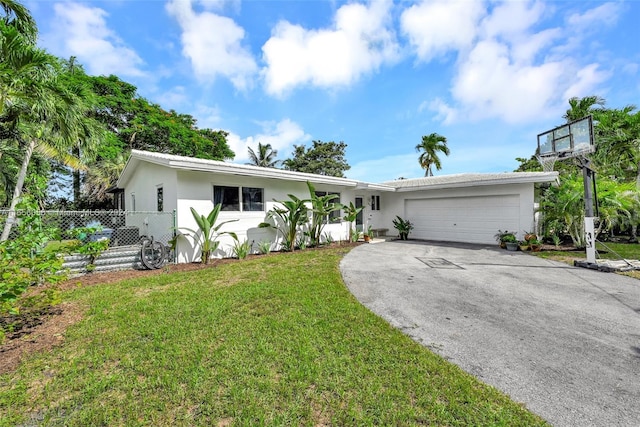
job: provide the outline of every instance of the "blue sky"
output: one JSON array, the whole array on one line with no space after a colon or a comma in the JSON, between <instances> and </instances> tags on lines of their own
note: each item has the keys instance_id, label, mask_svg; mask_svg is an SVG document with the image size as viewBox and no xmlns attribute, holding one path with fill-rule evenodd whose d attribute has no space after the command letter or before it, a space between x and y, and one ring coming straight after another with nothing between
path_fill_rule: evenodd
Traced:
<instances>
[{"instance_id":1,"label":"blue sky","mask_svg":"<svg viewBox=\"0 0 640 427\"><path fill-rule=\"evenodd\" d=\"M226 130L238 163L247 162L247 148L268 142L278 150L280 160L289 156L294 144L310 144L312 140L343 141L347 144L348 177L373 182L423 176L415 147L424 135L436 132L447 137L451 155L442 157L443 168L436 175L469 172L503 172L517 168L516 157L530 157L535 151L537 134L561 124L570 96L602 95L612 109L640 103L640 2L554 1L374 1L370 2L225 0L208 1L178 0L62 2L64 1L25 1L38 22L41 46L60 57L76 56L89 74L115 74L138 87L140 95L166 108L193 115L200 126Z\"/></svg>"}]
</instances>

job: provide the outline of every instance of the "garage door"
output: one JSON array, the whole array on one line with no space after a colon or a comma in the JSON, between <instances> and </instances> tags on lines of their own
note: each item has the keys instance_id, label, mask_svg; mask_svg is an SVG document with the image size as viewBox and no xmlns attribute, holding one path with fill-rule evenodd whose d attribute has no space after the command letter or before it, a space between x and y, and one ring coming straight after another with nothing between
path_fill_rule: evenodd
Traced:
<instances>
[{"instance_id":1,"label":"garage door","mask_svg":"<svg viewBox=\"0 0 640 427\"><path fill-rule=\"evenodd\" d=\"M520 232L520 216L519 195L509 195L470 197L423 199L405 200L405 206L406 218L413 222L415 227L410 237L431 240L476 243L495 243L494 236L499 229Z\"/></svg>"}]
</instances>

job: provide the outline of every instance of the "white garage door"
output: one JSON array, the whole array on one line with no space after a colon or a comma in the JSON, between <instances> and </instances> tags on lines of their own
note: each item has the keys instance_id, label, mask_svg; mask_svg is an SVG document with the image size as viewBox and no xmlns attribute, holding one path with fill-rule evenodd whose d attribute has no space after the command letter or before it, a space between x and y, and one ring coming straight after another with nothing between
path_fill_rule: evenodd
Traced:
<instances>
[{"instance_id":1,"label":"white garage door","mask_svg":"<svg viewBox=\"0 0 640 427\"><path fill-rule=\"evenodd\" d=\"M405 200L405 206L406 218L412 222L415 227L410 236L414 238L443 241L478 243L495 243L494 235L500 230L506 230L519 232L520 222L519 194L509 195L470 197L423 199Z\"/></svg>"}]
</instances>

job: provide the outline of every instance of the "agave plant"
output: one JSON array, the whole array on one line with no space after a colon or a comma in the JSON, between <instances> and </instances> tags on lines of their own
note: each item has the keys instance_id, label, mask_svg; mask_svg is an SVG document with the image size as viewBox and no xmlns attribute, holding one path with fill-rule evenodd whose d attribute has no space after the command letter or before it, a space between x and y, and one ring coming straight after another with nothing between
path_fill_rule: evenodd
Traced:
<instances>
[{"instance_id":1,"label":"agave plant","mask_svg":"<svg viewBox=\"0 0 640 427\"><path fill-rule=\"evenodd\" d=\"M229 220L216 224L219 213L222 205L218 203L207 216L200 214L192 207L190 208L193 216L198 226L198 231L188 228L182 227L181 229L187 230L194 239L196 245L200 245L201 251L201 263L208 264L211 254L218 248L219 244L218 237L223 234L228 234L228 232L219 232L222 226L231 222L238 221L237 219Z\"/></svg>"}]
</instances>

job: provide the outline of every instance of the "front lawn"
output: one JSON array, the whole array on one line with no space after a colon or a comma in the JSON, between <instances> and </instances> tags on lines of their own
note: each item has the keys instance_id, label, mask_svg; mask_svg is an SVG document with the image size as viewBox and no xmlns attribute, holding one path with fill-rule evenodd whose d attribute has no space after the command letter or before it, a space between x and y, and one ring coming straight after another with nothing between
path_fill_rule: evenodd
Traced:
<instances>
[{"instance_id":1,"label":"front lawn","mask_svg":"<svg viewBox=\"0 0 640 427\"><path fill-rule=\"evenodd\" d=\"M87 307L85 318L67 331L64 345L29 359L14 372L0 376L0 426L23 424L78 426L99 425L153 426L302 425L316 426L375 425L501 425L505 426L544 425L543 421L506 397L411 340L360 305L344 287L337 265L347 249L333 249L267 256L191 272L166 274L78 289L64 293L67 301Z\"/></svg>"}]
</instances>

